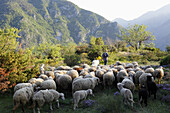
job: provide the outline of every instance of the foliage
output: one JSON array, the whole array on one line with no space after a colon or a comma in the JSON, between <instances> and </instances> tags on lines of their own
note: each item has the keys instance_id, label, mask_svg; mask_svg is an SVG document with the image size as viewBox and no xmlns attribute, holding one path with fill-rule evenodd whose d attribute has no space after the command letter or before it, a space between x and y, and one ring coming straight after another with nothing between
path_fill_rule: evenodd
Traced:
<instances>
[{"instance_id":1,"label":"foliage","mask_svg":"<svg viewBox=\"0 0 170 113\"><path fill-rule=\"evenodd\" d=\"M147 26L143 25L134 24L136 25L132 26L128 26L128 28L127 29L123 28L121 31L121 33L122 34L118 35L121 39L125 41L131 46L137 50L142 48L141 47L149 46L153 46L153 43L150 42L156 39L155 38L152 34L151 32L147 31L146 30Z\"/></svg>"},{"instance_id":2,"label":"foliage","mask_svg":"<svg viewBox=\"0 0 170 113\"><path fill-rule=\"evenodd\" d=\"M60 62L64 60L63 59L61 53L61 49L60 45L56 45L51 43L46 43L48 42L44 43L38 44L40 45L34 48L34 53L36 57L37 55L37 58L41 59L45 59L41 61L43 62L42 63L48 64L52 66L62 65L60 64L63 62Z\"/></svg>"},{"instance_id":3,"label":"foliage","mask_svg":"<svg viewBox=\"0 0 170 113\"><path fill-rule=\"evenodd\" d=\"M170 46L167 46L166 49L169 54L170 52Z\"/></svg>"},{"instance_id":4,"label":"foliage","mask_svg":"<svg viewBox=\"0 0 170 113\"><path fill-rule=\"evenodd\" d=\"M34 65L35 59L32 53L29 49L24 50L21 48L21 44L19 47L15 37L19 37L18 35L18 31L20 30L13 28L9 29L6 29L0 30L0 46L1 44L0 51L0 61L1 59L0 66L0 70L1 86L0 90L2 91L6 91L6 89L10 88L19 82L25 82L29 80L31 78L35 76L38 72L38 68Z\"/></svg>"},{"instance_id":5,"label":"foliage","mask_svg":"<svg viewBox=\"0 0 170 113\"><path fill-rule=\"evenodd\" d=\"M170 53L169 55L162 59L160 63L160 65L169 65L170 63Z\"/></svg>"},{"instance_id":6,"label":"foliage","mask_svg":"<svg viewBox=\"0 0 170 113\"><path fill-rule=\"evenodd\" d=\"M91 61L95 59L100 56L101 56L101 55L104 50L105 49L107 48L103 48L104 46L104 42L102 38L102 37L97 38L95 37L91 37L91 38L88 51L88 57Z\"/></svg>"}]
</instances>

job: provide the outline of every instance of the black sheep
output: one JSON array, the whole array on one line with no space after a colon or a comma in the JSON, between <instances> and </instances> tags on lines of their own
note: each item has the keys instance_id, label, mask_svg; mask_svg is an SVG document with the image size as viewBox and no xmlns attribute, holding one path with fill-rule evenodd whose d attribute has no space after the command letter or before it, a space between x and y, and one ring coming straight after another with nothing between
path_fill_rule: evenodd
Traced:
<instances>
[{"instance_id":1,"label":"black sheep","mask_svg":"<svg viewBox=\"0 0 170 113\"><path fill-rule=\"evenodd\" d=\"M143 85L142 85L139 91L138 95L139 97L139 101L142 106L143 101L146 107L147 106L147 102L148 94L146 87Z\"/></svg>"},{"instance_id":2,"label":"black sheep","mask_svg":"<svg viewBox=\"0 0 170 113\"><path fill-rule=\"evenodd\" d=\"M155 82L152 81L152 76L147 76L147 87L149 95L149 97L153 94L154 95L154 99L156 99L156 97L157 89L158 89Z\"/></svg>"}]
</instances>

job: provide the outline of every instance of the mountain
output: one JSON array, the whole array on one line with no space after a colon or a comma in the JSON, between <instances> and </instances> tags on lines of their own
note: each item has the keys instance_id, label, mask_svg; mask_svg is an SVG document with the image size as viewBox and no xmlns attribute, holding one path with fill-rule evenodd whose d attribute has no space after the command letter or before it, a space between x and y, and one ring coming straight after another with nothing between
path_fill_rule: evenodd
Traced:
<instances>
[{"instance_id":1,"label":"mountain","mask_svg":"<svg viewBox=\"0 0 170 113\"><path fill-rule=\"evenodd\" d=\"M23 47L26 47L39 44L40 43L46 42L59 43L65 44L70 43L89 42L91 36L99 37L103 37L103 39L109 38L113 40L116 38L116 33L118 33L121 26L116 22L111 22L99 15L94 13L80 8L74 4L68 1L64 0L0 0L0 28L2 29L5 27L15 27L22 30L19 34L22 38L19 39L19 40Z\"/></svg>"},{"instance_id":2,"label":"mountain","mask_svg":"<svg viewBox=\"0 0 170 113\"><path fill-rule=\"evenodd\" d=\"M170 27L170 4L167 5L155 11L151 11L146 13L139 17L133 20L127 21L124 20L122 23L122 19L113 20L119 23L120 24L125 27L129 24L131 25L136 24L141 24L139 25L143 24L148 26L148 30L153 33L153 34L157 40L155 41L154 42L156 46L157 47L161 49L161 50L165 50L166 46L169 45L170 45L170 31L169 33Z\"/></svg>"}]
</instances>

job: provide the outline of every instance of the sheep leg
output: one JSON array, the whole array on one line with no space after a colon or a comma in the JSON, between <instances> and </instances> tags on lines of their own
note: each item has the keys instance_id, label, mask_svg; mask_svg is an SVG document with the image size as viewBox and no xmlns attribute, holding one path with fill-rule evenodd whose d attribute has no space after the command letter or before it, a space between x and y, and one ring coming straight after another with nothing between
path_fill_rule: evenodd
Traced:
<instances>
[{"instance_id":1,"label":"sheep leg","mask_svg":"<svg viewBox=\"0 0 170 113\"><path fill-rule=\"evenodd\" d=\"M50 103L50 110L53 110L52 105L52 103Z\"/></svg>"},{"instance_id":2,"label":"sheep leg","mask_svg":"<svg viewBox=\"0 0 170 113\"><path fill-rule=\"evenodd\" d=\"M40 113L40 108L38 106L37 111L38 109L38 113Z\"/></svg>"},{"instance_id":3,"label":"sheep leg","mask_svg":"<svg viewBox=\"0 0 170 113\"><path fill-rule=\"evenodd\" d=\"M15 113L15 111L19 106L21 104L17 103L18 104L14 105L13 109L13 113Z\"/></svg>"},{"instance_id":4,"label":"sheep leg","mask_svg":"<svg viewBox=\"0 0 170 113\"><path fill-rule=\"evenodd\" d=\"M22 109L23 113L25 113L24 106L25 105L22 105Z\"/></svg>"},{"instance_id":5,"label":"sheep leg","mask_svg":"<svg viewBox=\"0 0 170 113\"><path fill-rule=\"evenodd\" d=\"M33 113L36 113L35 108L33 108Z\"/></svg>"},{"instance_id":6,"label":"sheep leg","mask_svg":"<svg viewBox=\"0 0 170 113\"><path fill-rule=\"evenodd\" d=\"M59 107L59 100L56 100L57 106L58 109Z\"/></svg>"}]
</instances>

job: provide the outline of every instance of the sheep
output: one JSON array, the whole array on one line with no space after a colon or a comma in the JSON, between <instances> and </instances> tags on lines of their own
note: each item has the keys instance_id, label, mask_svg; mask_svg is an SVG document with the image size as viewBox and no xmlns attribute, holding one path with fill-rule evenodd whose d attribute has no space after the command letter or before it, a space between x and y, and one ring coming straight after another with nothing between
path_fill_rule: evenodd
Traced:
<instances>
[{"instance_id":1,"label":"sheep","mask_svg":"<svg viewBox=\"0 0 170 113\"><path fill-rule=\"evenodd\" d=\"M55 76L53 71L52 71L46 71L43 73L49 77L51 76L54 80Z\"/></svg>"},{"instance_id":2,"label":"sheep","mask_svg":"<svg viewBox=\"0 0 170 113\"><path fill-rule=\"evenodd\" d=\"M83 68L84 67L78 66L74 66L73 69L76 70L79 74Z\"/></svg>"},{"instance_id":3,"label":"sheep","mask_svg":"<svg viewBox=\"0 0 170 113\"><path fill-rule=\"evenodd\" d=\"M122 80L124 81L120 82L124 85L125 88L130 89L132 93L134 93L135 87L134 83L130 80L130 79L126 78Z\"/></svg>"},{"instance_id":4,"label":"sheep","mask_svg":"<svg viewBox=\"0 0 170 113\"><path fill-rule=\"evenodd\" d=\"M91 67L87 64L83 64L82 67L85 68L89 68Z\"/></svg>"},{"instance_id":5,"label":"sheep","mask_svg":"<svg viewBox=\"0 0 170 113\"><path fill-rule=\"evenodd\" d=\"M38 77L41 78L44 80L48 80L48 76L44 74L42 74Z\"/></svg>"},{"instance_id":6,"label":"sheep","mask_svg":"<svg viewBox=\"0 0 170 113\"><path fill-rule=\"evenodd\" d=\"M132 63L134 66L135 69L138 65L138 62L132 62Z\"/></svg>"},{"instance_id":7,"label":"sheep","mask_svg":"<svg viewBox=\"0 0 170 113\"><path fill-rule=\"evenodd\" d=\"M134 65L130 63L127 63L125 67L126 69L129 68L134 68Z\"/></svg>"},{"instance_id":8,"label":"sheep","mask_svg":"<svg viewBox=\"0 0 170 113\"><path fill-rule=\"evenodd\" d=\"M97 68L96 66L92 66L87 70L90 72L94 71L95 72Z\"/></svg>"},{"instance_id":9,"label":"sheep","mask_svg":"<svg viewBox=\"0 0 170 113\"><path fill-rule=\"evenodd\" d=\"M18 83L14 88L14 92L15 92L20 89L25 87L29 87L33 85L30 83Z\"/></svg>"},{"instance_id":10,"label":"sheep","mask_svg":"<svg viewBox=\"0 0 170 113\"><path fill-rule=\"evenodd\" d=\"M123 64L119 61L116 61L116 65L119 66L117 65L121 65Z\"/></svg>"},{"instance_id":11,"label":"sheep","mask_svg":"<svg viewBox=\"0 0 170 113\"><path fill-rule=\"evenodd\" d=\"M107 71L111 68L107 65L103 65L102 68L103 69Z\"/></svg>"},{"instance_id":12,"label":"sheep","mask_svg":"<svg viewBox=\"0 0 170 113\"><path fill-rule=\"evenodd\" d=\"M109 87L110 88L113 84L114 80L115 82L115 77L112 70L109 70L108 72L103 75L103 85L105 89L107 84Z\"/></svg>"},{"instance_id":13,"label":"sheep","mask_svg":"<svg viewBox=\"0 0 170 113\"><path fill-rule=\"evenodd\" d=\"M60 66L55 69L56 70L68 70L66 71L72 70L72 68L68 66Z\"/></svg>"},{"instance_id":14,"label":"sheep","mask_svg":"<svg viewBox=\"0 0 170 113\"><path fill-rule=\"evenodd\" d=\"M58 80L57 84L59 88L64 89L70 89L71 90L72 81L72 77L66 74L63 75L58 78Z\"/></svg>"},{"instance_id":15,"label":"sheep","mask_svg":"<svg viewBox=\"0 0 170 113\"><path fill-rule=\"evenodd\" d=\"M13 109L13 113L15 113L15 110L21 105L22 105L22 109L24 113L24 105L26 105L31 99L33 95L34 91L33 92L33 87L31 86L27 87L25 87L18 90L14 93L13 98L13 105L14 103Z\"/></svg>"},{"instance_id":16,"label":"sheep","mask_svg":"<svg viewBox=\"0 0 170 113\"><path fill-rule=\"evenodd\" d=\"M138 71L137 71L134 76L134 83L138 85L139 85L139 77L145 72L142 70Z\"/></svg>"},{"instance_id":17,"label":"sheep","mask_svg":"<svg viewBox=\"0 0 170 113\"><path fill-rule=\"evenodd\" d=\"M99 60L93 60L92 63L91 67L92 66L93 68L93 66L97 67L99 64Z\"/></svg>"},{"instance_id":18,"label":"sheep","mask_svg":"<svg viewBox=\"0 0 170 113\"><path fill-rule=\"evenodd\" d=\"M41 82L45 81L41 78L31 78L28 82L28 83L35 84L38 86L40 86ZM48 79L48 78L49 77L45 78Z\"/></svg>"},{"instance_id":19,"label":"sheep","mask_svg":"<svg viewBox=\"0 0 170 113\"><path fill-rule=\"evenodd\" d=\"M153 77L154 68L150 67L152 68L147 68L145 71L145 73L151 73Z\"/></svg>"},{"instance_id":20,"label":"sheep","mask_svg":"<svg viewBox=\"0 0 170 113\"><path fill-rule=\"evenodd\" d=\"M120 82L126 77L128 77L128 73L124 70L122 70L118 72L117 77L117 81Z\"/></svg>"},{"instance_id":21,"label":"sheep","mask_svg":"<svg viewBox=\"0 0 170 113\"><path fill-rule=\"evenodd\" d=\"M94 72L90 72L89 74L84 76L84 78L91 78L95 77L95 73Z\"/></svg>"},{"instance_id":22,"label":"sheep","mask_svg":"<svg viewBox=\"0 0 170 113\"><path fill-rule=\"evenodd\" d=\"M84 69L82 71L81 69L80 76L84 76L89 74L87 70L86 72Z\"/></svg>"},{"instance_id":23,"label":"sheep","mask_svg":"<svg viewBox=\"0 0 170 113\"><path fill-rule=\"evenodd\" d=\"M139 78L139 84L142 85L144 85L147 89L147 76L151 76L152 77L151 73L143 73Z\"/></svg>"},{"instance_id":24,"label":"sheep","mask_svg":"<svg viewBox=\"0 0 170 113\"><path fill-rule=\"evenodd\" d=\"M134 78L134 77L136 73L134 71L130 71L129 73L128 71L128 75L131 81L132 79L133 83L135 81Z\"/></svg>"},{"instance_id":25,"label":"sheep","mask_svg":"<svg viewBox=\"0 0 170 113\"><path fill-rule=\"evenodd\" d=\"M117 86L119 90L121 95L123 96L123 100L124 104L127 104L131 106L132 107L133 107L133 103L135 103L133 100L133 96L131 91L129 89L125 88L122 87L125 86L121 83L117 83Z\"/></svg>"},{"instance_id":26,"label":"sheep","mask_svg":"<svg viewBox=\"0 0 170 113\"><path fill-rule=\"evenodd\" d=\"M160 84L162 77L163 79L164 73L162 65L161 67L154 70L153 75L154 78L158 78L158 84Z\"/></svg>"},{"instance_id":27,"label":"sheep","mask_svg":"<svg viewBox=\"0 0 170 113\"><path fill-rule=\"evenodd\" d=\"M142 70L141 68L137 67L136 67L132 70L135 72Z\"/></svg>"},{"instance_id":28,"label":"sheep","mask_svg":"<svg viewBox=\"0 0 170 113\"><path fill-rule=\"evenodd\" d=\"M83 76L80 76L76 78L73 80L73 82L79 79L83 79Z\"/></svg>"},{"instance_id":29,"label":"sheep","mask_svg":"<svg viewBox=\"0 0 170 113\"><path fill-rule=\"evenodd\" d=\"M142 105L143 101L146 107L147 106L147 102L148 94L146 87L143 85L141 85L141 89L140 87L138 94L140 104Z\"/></svg>"},{"instance_id":30,"label":"sheep","mask_svg":"<svg viewBox=\"0 0 170 113\"><path fill-rule=\"evenodd\" d=\"M66 73L70 76L71 76L72 80L73 79L79 76L79 75L77 71L78 70L71 70Z\"/></svg>"},{"instance_id":31,"label":"sheep","mask_svg":"<svg viewBox=\"0 0 170 113\"><path fill-rule=\"evenodd\" d=\"M73 109L75 110L78 106L79 101L83 99L86 99L88 95L93 95L93 93L91 89L86 89L88 90L82 90L76 91L73 95L73 99L74 105Z\"/></svg>"},{"instance_id":32,"label":"sheep","mask_svg":"<svg viewBox=\"0 0 170 113\"><path fill-rule=\"evenodd\" d=\"M57 99L62 98L62 100L65 100L64 95L63 93L60 93L55 90L51 89L49 90L41 90L34 95L32 99L33 101L33 106L32 104L33 108L33 112L35 113L35 107L37 103L38 107L38 109L37 107L38 113L40 113L40 106L41 108L44 104L45 103L49 103L50 105L50 110L53 110L52 106L52 102L55 101L57 102L57 106L59 109L59 100Z\"/></svg>"},{"instance_id":33,"label":"sheep","mask_svg":"<svg viewBox=\"0 0 170 113\"><path fill-rule=\"evenodd\" d=\"M156 83L152 81L152 76L147 76L147 87L149 95L150 98L151 94L154 94L154 99L156 99L157 88Z\"/></svg>"},{"instance_id":34,"label":"sheep","mask_svg":"<svg viewBox=\"0 0 170 113\"><path fill-rule=\"evenodd\" d=\"M99 81L103 81L103 76L106 71L107 70L102 69L98 69L97 71L96 69L96 77L97 77L101 80Z\"/></svg>"},{"instance_id":35,"label":"sheep","mask_svg":"<svg viewBox=\"0 0 170 113\"><path fill-rule=\"evenodd\" d=\"M45 89L43 90L48 89L52 89L56 90L56 84L54 80L53 80L50 76L49 79L45 81L41 82L40 87L39 86L38 90L42 90Z\"/></svg>"},{"instance_id":36,"label":"sheep","mask_svg":"<svg viewBox=\"0 0 170 113\"><path fill-rule=\"evenodd\" d=\"M40 69L39 67L40 74L44 74L45 70L44 68L44 64L41 64Z\"/></svg>"},{"instance_id":37,"label":"sheep","mask_svg":"<svg viewBox=\"0 0 170 113\"><path fill-rule=\"evenodd\" d=\"M119 71L122 70L124 70L124 66L122 65L117 66L113 67Z\"/></svg>"},{"instance_id":38,"label":"sheep","mask_svg":"<svg viewBox=\"0 0 170 113\"><path fill-rule=\"evenodd\" d=\"M92 77L94 78L89 78L79 79L73 82L72 83L72 93L74 93L76 91L81 90L94 89L97 84L98 86L99 80L99 78L97 77Z\"/></svg>"}]
</instances>

